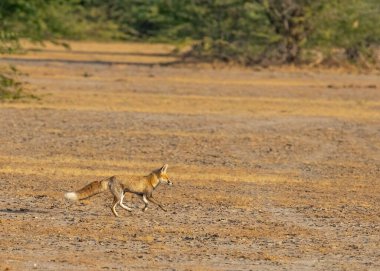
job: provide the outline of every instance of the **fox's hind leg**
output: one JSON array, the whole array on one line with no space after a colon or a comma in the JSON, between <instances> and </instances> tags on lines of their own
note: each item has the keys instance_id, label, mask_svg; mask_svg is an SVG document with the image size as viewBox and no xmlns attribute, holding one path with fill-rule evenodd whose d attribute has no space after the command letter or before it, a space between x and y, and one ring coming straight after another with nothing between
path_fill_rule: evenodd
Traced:
<instances>
[{"instance_id":1,"label":"fox's hind leg","mask_svg":"<svg viewBox=\"0 0 380 271\"><path fill-rule=\"evenodd\" d=\"M130 211L131 211L133 210L129 207L123 204L123 198L124 200L125 193L123 193L121 197L119 205L124 209Z\"/></svg>"},{"instance_id":2,"label":"fox's hind leg","mask_svg":"<svg viewBox=\"0 0 380 271\"><path fill-rule=\"evenodd\" d=\"M123 195L123 190L121 186L114 180L116 179L112 179L109 185L110 190L114 197L113 203L111 208L113 213L116 217L119 217L118 213L116 211L116 206L121 203Z\"/></svg>"},{"instance_id":3,"label":"fox's hind leg","mask_svg":"<svg viewBox=\"0 0 380 271\"><path fill-rule=\"evenodd\" d=\"M114 196L113 204L112 205L111 209L113 213L116 217L119 217L118 213L116 211L116 207L119 202L120 201L118 197Z\"/></svg>"}]
</instances>

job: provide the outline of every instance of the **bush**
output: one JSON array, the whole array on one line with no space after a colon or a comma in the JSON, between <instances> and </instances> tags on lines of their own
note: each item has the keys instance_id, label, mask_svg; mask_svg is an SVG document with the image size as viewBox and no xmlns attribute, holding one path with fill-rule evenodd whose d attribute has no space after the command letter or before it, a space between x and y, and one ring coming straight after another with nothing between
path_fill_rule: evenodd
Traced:
<instances>
[{"instance_id":1,"label":"bush","mask_svg":"<svg viewBox=\"0 0 380 271\"><path fill-rule=\"evenodd\" d=\"M0 0L0 52L8 52L17 48L17 40L21 37L26 37L32 40L79 39L93 39L155 41L177 43L191 41L192 49L185 56L208 61L215 60L240 63L246 65L261 63L268 64L298 63L312 62L311 56L322 52L325 58L333 58L336 51L343 50L345 58L339 61L347 61L354 64L367 63L376 63L375 52L380 46L380 6L378 0L196 0L80 0L55 1L37 0Z\"/></svg>"},{"instance_id":2,"label":"bush","mask_svg":"<svg viewBox=\"0 0 380 271\"><path fill-rule=\"evenodd\" d=\"M0 68L0 101L3 100L14 100L24 98L38 99L40 98L36 96L25 92L22 87L22 83L19 80L15 79L20 73L15 67L11 66L7 68L4 68L6 67Z\"/></svg>"}]
</instances>

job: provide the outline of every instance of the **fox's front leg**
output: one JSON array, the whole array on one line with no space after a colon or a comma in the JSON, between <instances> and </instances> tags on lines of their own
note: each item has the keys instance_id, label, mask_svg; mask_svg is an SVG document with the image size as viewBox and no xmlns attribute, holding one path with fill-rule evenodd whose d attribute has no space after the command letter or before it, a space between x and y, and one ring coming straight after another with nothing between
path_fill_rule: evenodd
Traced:
<instances>
[{"instance_id":1,"label":"fox's front leg","mask_svg":"<svg viewBox=\"0 0 380 271\"><path fill-rule=\"evenodd\" d=\"M155 200L151 194L147 199L151 202L159 206L162 210L166 212L167 211L156 199Z\"/></svg>"},{"instance_id":2,"label":"fox's front leg","mask_svg":"<svg viewBox=\"0 0 380 271\"><path fill-rule=\"evenodd\" d=\"M148 207L148 203L149 203L147 199L146 194L143 194L142 199L145 205L142 210L144 213L146 211Z\"/></svg>"}]
</instances>

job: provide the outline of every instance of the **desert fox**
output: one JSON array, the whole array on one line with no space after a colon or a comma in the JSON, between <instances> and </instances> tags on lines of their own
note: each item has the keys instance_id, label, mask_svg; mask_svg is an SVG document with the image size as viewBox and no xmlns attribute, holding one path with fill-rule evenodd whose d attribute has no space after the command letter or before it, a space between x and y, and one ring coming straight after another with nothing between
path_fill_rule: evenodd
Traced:
<instances>
[{"instance_id":1,"label":"desert fox","mask_svg":"<svg viewBox=\"0 0 380 271\"><path fill-rule=\"evenodd\" d=\"M123 204L124 195L128 192L141 196L145 205L142 211L146 211L149 201L159 206L162 210L166 211L162 205L153 198L152 193L157 186L161 183L166 183L171 186L172 184L166 172L169 165L166 164L159 169L152 171L149 175L140 177L132 176L113 176L100 181L95 181L75 192L71 192L65 193L65 198L72 200L79 200L87 198L107 190L110 190L114 197L113 203L111 208L114 215L118 217L119 216L115 209L118 204L123 208L129 211L133 211L131 208Z\"/></svg>"}]
</instances>

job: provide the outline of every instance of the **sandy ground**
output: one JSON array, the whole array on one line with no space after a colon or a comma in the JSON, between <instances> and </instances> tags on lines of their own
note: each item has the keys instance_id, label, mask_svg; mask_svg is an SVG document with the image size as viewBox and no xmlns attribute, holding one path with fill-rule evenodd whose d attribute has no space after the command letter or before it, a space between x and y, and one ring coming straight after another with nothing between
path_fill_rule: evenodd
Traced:
<instances>
[{"instance_id":1,"label":"sandy ground","mask_svg":"<svg viewBox=\"0 0 380 271\"><path fill-rule=\"evenodd\" d=\"M0 270L307 270L380 270L380 78L378 73L364 74L322 70L217 68L179 64L168 45L73 43L71 52L52 46L33 50L26 55L2 57L2 62L15 64L23 74L20 78L27 83L26 87L42 99L0 103ZM62 197L64 192L77 189L92 181L117 174L144 175L165 163L169 164L168 172L174 183L172 187L161 185L154 194L168 209L166 213L152 205L145 213L141 211L142 204L138 198L129 198L129 204L135 208L132 213L119 209L120 218L114 218L109 207L113 201L108 192L79 203L69 202Z\"/></svg>"}]
</instances>

